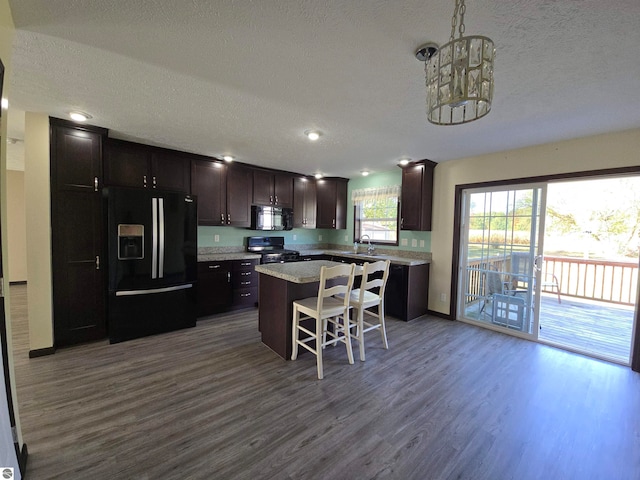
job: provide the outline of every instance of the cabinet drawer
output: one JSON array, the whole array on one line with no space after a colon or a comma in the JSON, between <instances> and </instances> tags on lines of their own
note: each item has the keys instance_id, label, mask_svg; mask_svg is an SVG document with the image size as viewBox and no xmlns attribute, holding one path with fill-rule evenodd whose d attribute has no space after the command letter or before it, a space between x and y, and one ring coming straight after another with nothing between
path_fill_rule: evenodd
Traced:
<instances>
[{"instance_id":1,"label":"cabinet drawer","mask_svg":"<svg viewBox=\"0 0 640 480\"><path fill-rule=\"evenodd\" d=\"M234 289L233 294L233 306L254 306L258 301L258 290L256 286L251 288L242 288Z\"/></svg>"},{"instance_id":2,"label":"cabinet drawer","mask_svg":"<svg viewBox=\"0 0 640 480\"><path fill-rule=\"evenodd\" d=\"M248 259L244 260L232 260L233 266L233 271L254 271L254 267L259 264L259 259Z\"/></svg>"},{"instance_id":3,"label":"cabinet drawer","mask_svg":"<svg viewBox=\"0 0 640 480\"><path fill-rule=\"evenodd\" d=\"M232 284L234 289L250 288L258 286L258 277L257 272L234 272L232 276Z\"/></svg>"},{"instance_id":4,"label":"cabinet drawer","mask_svg":"<svg viewBox=\"0 0 640 480\"><path fill-rule=\"evenodd\" d=\"M230 272L231 268L230 262L226 261L221 261L219 262L199 262L197 272L198 270L198 278L206 278L221 276L221 272Z\"/></svg>"}]
</instances>

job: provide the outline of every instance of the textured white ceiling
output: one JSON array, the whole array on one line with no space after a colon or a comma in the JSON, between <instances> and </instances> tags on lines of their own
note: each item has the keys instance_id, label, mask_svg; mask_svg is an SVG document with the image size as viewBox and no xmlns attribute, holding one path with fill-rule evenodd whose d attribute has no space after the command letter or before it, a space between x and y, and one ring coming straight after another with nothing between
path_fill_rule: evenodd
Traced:
<instances>
[{"instance_id":1,"label":"textured white ceiling","mask_svg":"<svg viewBox=\"0 0 640 480\"><path fill-rule=\"evenodd\" d=\"M80 109L94 116L90 123L110 129L112 136L214 156L230 153L243 162L294 171L354 177L363 169L388 170L402 157L440 161L606 132L640 127L640 60L640 0L471 0L467 2L466 33L491 36L497 47L493 112L472 124L451 127L433 126L426 121L423 65L412 56L416 48L429 40L443 45L449 38L454 1L384 0L239 0L213 1L138 0L129 2L96 0L10 0L16 30L10 96L11 107L65 118L69 110ZM302 134L307 129L319 129L324 135L312 144Z\"/></svg>"}]
</instances>

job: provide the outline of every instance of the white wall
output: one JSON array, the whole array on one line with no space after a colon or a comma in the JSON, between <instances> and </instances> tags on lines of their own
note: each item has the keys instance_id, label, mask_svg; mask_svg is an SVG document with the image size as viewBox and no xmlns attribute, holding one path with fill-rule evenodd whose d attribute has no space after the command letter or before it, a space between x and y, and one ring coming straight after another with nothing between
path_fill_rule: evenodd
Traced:
<instances>
[{"instance_id":1,"label":"white wall","mask_svg":"<svg viewBox=\"0 0 640 480\"><path fill-rule=\"evenodd\" d=\"M23 282L27 280L26 224L25 202L24 171L7 170L7 218L8 252L9 257L8 274L10 282Z\"/></svg>"},{"instance_id":2,"label":"white wall","mask_svg":"<svg viewBox=\"0 0 640 480\"><path fill-rule=\"evenodd\" d=\"M431 240L432 262L430 271L429 306L431 310L450 315L449 300L451 285L453 234L454 217L458 213L454 211L455 191L456 185L586 171L620 167L640 166L640 129L594 136L515 150L439 163L435 170L434 185L433 219ZM446 294L446 302L440 302L441 292Z\"/></svg>"},{"instance_id":3,"label":"white wall","mask_svg":"<svg viewBox=\"0 0 640 480\"><path fill-rule=\"evenodd\" d=\"M46 114L27 112L25 116L25 186L26 208L28 303L29 335L30 349L35 350L52 347L54 339L53 333L52 292L50 195L49 120Z\"/></svg>"}]
</instances>

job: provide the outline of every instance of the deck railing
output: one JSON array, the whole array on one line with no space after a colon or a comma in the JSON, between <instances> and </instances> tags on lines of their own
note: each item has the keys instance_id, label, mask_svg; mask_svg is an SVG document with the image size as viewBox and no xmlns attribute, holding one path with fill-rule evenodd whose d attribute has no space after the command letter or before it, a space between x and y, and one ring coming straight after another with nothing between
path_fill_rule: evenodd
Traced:
<instances>
[{"instance_id":1,"label":"deck railing","mask_svg":"<svg viewBox=\"0 0 640 480\"><path fill-rule=\"evenodd\" d=\"M544 256L543 273L556 275L558 281L561 295L589 299L618 304L631 305L635 304L637 292L638 268L638 262L631 262L585 259L562 257ZM547 287L546 291L550 291Z\"/></svg>"},{"instance_id":2,"label":"deck railing","mask_svg":"<svg viewBox=\"0 0 640 480\"><path fill-rule=\"evenodd\" d=\"M638 273L638 262L632 262L597 260L549 256L545 256L542 273L547 281L553 274L558 280L559 289L561 295L626 305L634 305L636 300ZM482 260L469 260L467 272L468 279L466 297L467 304L477 300L485 295L482 279L483 273L487 270L505 271L505 261L503 257L495 257ZM542 292L557 293L552 287L546 286Z\"/></svg>"}]
</instances>

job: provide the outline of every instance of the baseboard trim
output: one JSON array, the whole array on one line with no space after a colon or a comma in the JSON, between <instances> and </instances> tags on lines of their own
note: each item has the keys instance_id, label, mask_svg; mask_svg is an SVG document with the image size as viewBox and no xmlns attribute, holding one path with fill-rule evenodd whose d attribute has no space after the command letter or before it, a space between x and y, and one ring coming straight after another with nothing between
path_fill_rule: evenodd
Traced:
<instances>
[{"instance_id":1,"label":"baseboard trim","mask_svg":"<svg viewBox=\"0 0 640 480\"><path fill-rule=\"evenodd\" d=\"M45 348L32 350L29 351L29 358L35 358L54 354L56 350L55 347L49 347Z\"/></svg>"},{"instance_id":2,"label":"baseboard trim","mask_svg":"<svg viewBox=\"0 0 640 480\"><path fill-rule=\"evenodd\" d=\"M26 285L27 283L26 279L25 281L10 281L10 286L17 285Z\"/></svg>"},{"instance_id":3,"label":"baseboard trim","mask_svg":"<svg viewBox=\"0 0 640 480\"><path fill-rule=\"evenodd\" d=\"M28 456L28 451L27 444L23 443L18 460L19 467L23 478L27 477L26 476L26 472Z\"/></svg>"},{"instance_id":4,"label":"baseboard trim","mask_svg":"<svg viewBox=\"0 0 640 480\"><path fill-rule=\"evenodd\" d=\"M454 320L454 318L452 315L439 312L431 310L428 310L428 314L434 316L445 319L450 320Z\"/></svg>"}]
</instances>

